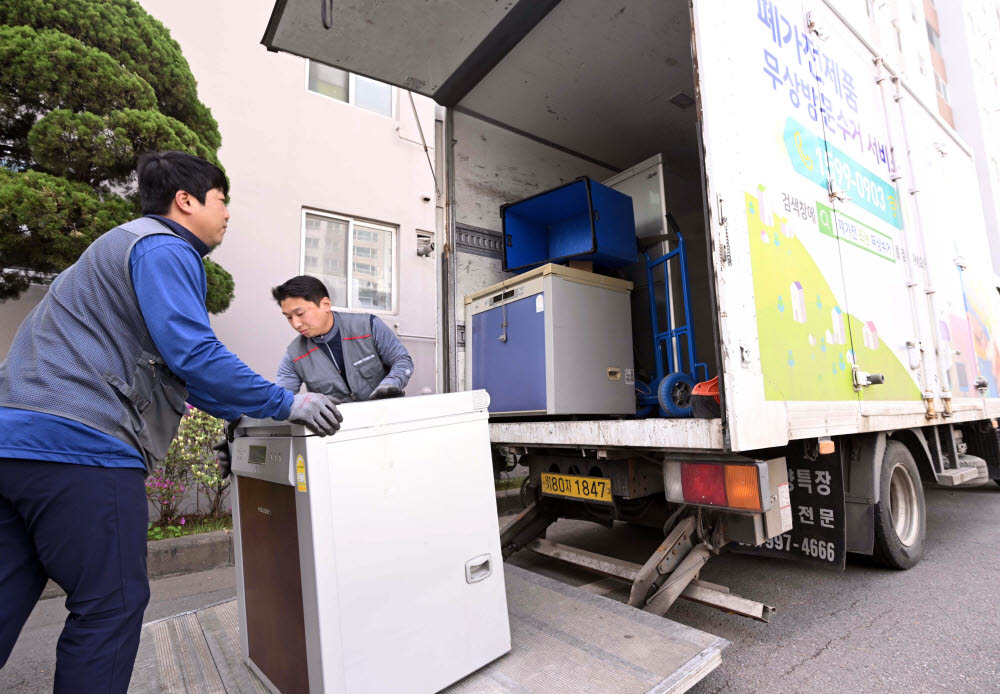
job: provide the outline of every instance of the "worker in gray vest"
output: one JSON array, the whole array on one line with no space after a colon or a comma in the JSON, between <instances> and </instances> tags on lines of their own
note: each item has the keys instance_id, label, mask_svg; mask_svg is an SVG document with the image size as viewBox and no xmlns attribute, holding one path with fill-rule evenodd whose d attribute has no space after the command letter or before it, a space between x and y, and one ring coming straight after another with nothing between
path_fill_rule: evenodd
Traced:
<instances>
[{"instance_id":1,"label":"worker in gray vest","mask_svg":"<svg viewBox=\"0 0 1000 694\"><path fill-rule=\"evenodd\" d=\"M144 216L111 229L94 241L74 264L54 278L45 296L23 321L0 368L0 669L4 666L49 577L65 590L69 614L58 643L54 685L55 694L82 692L125 693L128 688L150 591L147 575L147 521L146 474L165 457L188 402L216 416L233 420L244 414L292 421L327 436L339 429L341 417L332 400L316 393L294 395L256 374L221 343L212 330L206 308L206 276L202 259L225 235L230 215L225 204L229 186L223 171L207 161L179 151L144 154L138 162L138 191Z\"/></svg>"},{"instance_id":2,"label":"worker in gray vest","mask_svg":"<svg viewBox=\"0 0 1000 694\"><path fill-rule=\"evenodd\" d=\"M290 344L278 368L276 383L297 394L303 383L309 392L322 393L340 402L371 400L401 396L413 372L413 361L394 333L375 315L333 311L327 288L318 278L298 275L272 290L272 294L292 328L299 334Z\"/></svg>"}]
</instances>

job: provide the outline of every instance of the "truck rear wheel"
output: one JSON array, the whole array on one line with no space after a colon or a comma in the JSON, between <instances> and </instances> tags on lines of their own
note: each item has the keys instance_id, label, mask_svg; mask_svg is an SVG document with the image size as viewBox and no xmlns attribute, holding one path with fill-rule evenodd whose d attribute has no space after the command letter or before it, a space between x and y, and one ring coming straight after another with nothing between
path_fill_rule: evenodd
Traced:
<instances>
[{"instance_id":1,"label":"truck rear wheel","mask_svg":"<svg viewBox=\"0 0 1000 694\"><path fill-rule=\"evenodd\" d=\"M906 447L898 441L888 441L883 458L880 477L880 500L875 506L874 515L875 537L874 556L877 561L888 568L907 569L918 563L923 553L925 533L925 499L918 469L912 456Z\"/></svg>"}]
</instances>

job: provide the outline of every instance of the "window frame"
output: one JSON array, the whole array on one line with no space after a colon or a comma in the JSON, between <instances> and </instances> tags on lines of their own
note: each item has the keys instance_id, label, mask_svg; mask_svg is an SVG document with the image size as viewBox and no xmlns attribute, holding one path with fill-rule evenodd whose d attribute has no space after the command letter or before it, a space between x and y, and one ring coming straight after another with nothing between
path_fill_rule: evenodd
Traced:
<instances>
[{"instance_id":1,"label":"window frame","mask_svg":"<svg viewBox=\"0 0 1000 694\"><path fill-rule=\"evenodd\" d=\"M950 105L950 101L947 87L948 85L946 80L944 80L936 71L934 72L936 92L939 97L946 103Z\"/></svg>"},{"instance_id":2,"label":"window frame","mask_svg":"<svg viewBox=\"0 0 1000 694\"><path fill-rule=\"evenodd\" d=\"M309 76L311 59L306 58L304 62L304 88L307 93L335 102L358 108L374 115L392 120L398 120L398 89L393 85L382 83L389 87L390 93L391 115L386 115L380 112L358 106L355 102L356 88L356 74L352 72L317 62L318 64L345 72L348 76L348 97L346 101L312 90L309 85Z\"/></svg>"},{"instance_id":3,"label":"window frame","mask_svg":"<svg viewBox=\"0 0 1000 694\"><path fill-rule=\"evenodd\" d=\"M393 316L397 315L399 279L400 272L398 255L399 249L399 227L382 222L377 222L362 218L357 218L346 215L328 212L315 208L303 207L301 211L300 228L299 274L309 274L305 269L306 229L307 217L311 215L348 223L347 254L348 260L345 267L348 305L352 296L352 278L354 271L353 266L356 261L353 254L355 226L356 222L363 226L390 233L391 243L389 255L392 265L389 273L392 283L390 295L390 306L388 310L361 306L354 307L333 305L333 309L348 312L360 312L378 315Z\"/></svg>"},{"instance_id":4,"label":"window frame","mask_svg":"<svg viewBox=\"0 0 1000 694\"><path fill-rule=\"evenodd\" d=\"M933 27L929 21L925 21L928 36L928 40L930 44L939 55L943 52L940 45L941 39L940 33Z\"/></svg>"}]
</instances>

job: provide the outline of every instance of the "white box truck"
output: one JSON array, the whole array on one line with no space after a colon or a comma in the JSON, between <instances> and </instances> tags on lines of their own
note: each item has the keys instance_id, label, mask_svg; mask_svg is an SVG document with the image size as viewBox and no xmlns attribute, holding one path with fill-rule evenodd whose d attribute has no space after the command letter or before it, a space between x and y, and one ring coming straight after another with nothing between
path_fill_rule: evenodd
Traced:
<instances>
[{"instance_id":1,"label":"white box truck","mask_svg":"<svg viewBox=\"0 0 1000 694\"><path fill-rule=\"evenodd\" d=\"M892 41L874 42L864 5L830 0L468 0L459 3L394 1L341 3L278 1L263 41L270 49L294 53L432 97L443 106L436 171L441 203L442 360L445 388L467 389L465 299L503 280L500 207L583 176L616 184L639 172L658 185L631 186L640 237L666 235L666 249L676 240L668 214L686 238L695 357L719 380L720 417L705 419L650 417L506 417L491 424L492 441L506 445L531 472L524 491L532 503L501 538L508 553L526 547L634 581L630 604L662 614L679 595L763 619L768 609L693 580L704 561L725 546L791 556L842 569L847 552L871 554L889 567L908 568L920 559L924 541L924 483L956 485L1000 479L996 418L1000 412L1000 298L992 267L978 186L973 153L893 65ZM548 523L563 517L663 526L665 542L642 567L556 545L541 538ZM648 377L655 351L635 319L637 382ZM648 293L635 287L633 318L649 313Z\"/></svg>"}]
</instances>

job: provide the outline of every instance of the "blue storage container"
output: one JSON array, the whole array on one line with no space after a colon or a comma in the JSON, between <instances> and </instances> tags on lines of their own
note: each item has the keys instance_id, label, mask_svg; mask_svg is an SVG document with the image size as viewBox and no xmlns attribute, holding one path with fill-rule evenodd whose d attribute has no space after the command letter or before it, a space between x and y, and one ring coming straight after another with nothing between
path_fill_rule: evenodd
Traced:
<instances>
[{"instance_id":1,"label":"blue storage container","mask_svg":"<svg viewBox=\"0 0 1000 694\"><path fill-rule=\"evenodd\" d=\"M637 251L633 207L631 197L584 177L573 182L517 202L504 205L500 209L504 236L503 253L503 270L509 272L523 272L547 263L571 260L592 261L597 266L610 269L622 267L636 262Z\"/></svg>"}]
</instances>

